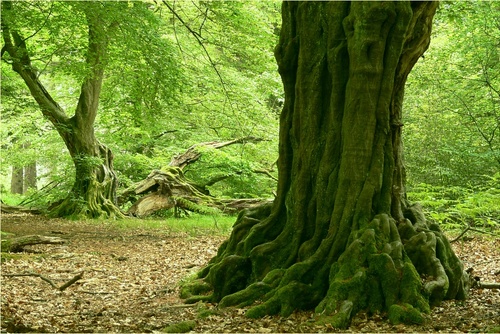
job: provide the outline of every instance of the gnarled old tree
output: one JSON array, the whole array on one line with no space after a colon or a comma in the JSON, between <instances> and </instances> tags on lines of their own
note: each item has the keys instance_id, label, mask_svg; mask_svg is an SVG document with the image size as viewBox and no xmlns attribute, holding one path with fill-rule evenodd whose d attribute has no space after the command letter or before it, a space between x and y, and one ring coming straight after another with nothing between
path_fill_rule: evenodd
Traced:
<instances>
[{"instance_id":1,"label":"gnarled old tree","mask_svg":"<svg viewBox=\"0 0 500 334\"><path fill-rule=\"evenodd\" d=\"M16 10L20 4L3 1L2 6L2 31L4 43L2 50L2 59L6 51L10 56L6 61L10 62L14 71L21 76L40 108L43 114L54 126L66 144L76 169L76 179L72 189L67 198L52 210L52 214L56 216L82 215L87 217L114 216L122 216L121 211L115 206L116 198L117 177L113 169L113 156L111 151L96 139L94 132L94 123L97 113L103 77L107 59L108 47L108 31L117 22L108 22L103 16L111 5L97 2L80 2L72 4L74 10L85 15L88 31L88 46L86 52L86 60L87 70L82 82L80 94L74 115L69 117L63 109L52 97L39 79L38 73L32 64L30 53L26 45L27 39L21 33L16 25L17 21L22 14ZM52 13L52 9L47 16L47 21Z\"/></svg>"},{"instance_id":2,"label":"gnarled old tree","mask_svg":"<svg viewBox=\"0 0 500 334\"><path fill-rule=\"evenodd\" d=\"M444 299L466 298L468 277L446 238L437 225L427 223L419 205L409 205L405 197L401 134L402 128L401 120L404 85L410 70L429 45L432 20L438 3L417 1L351 2L330 1L326 2L284 2L282 8L283 27L275 53L285 90L285 102L280 121L280 131L277 197L273 204L243 211L238 217L230 237L220 248L217 255L199 274L199 279L184 287L184 296L192 295L187 301L209 300L222 306L259 304L247 310L248 317L259 317L268 314L280 314L287 316L297 309L313 309L322 314L322 319L337 327L347 327L352 317L361 310L387 312L391 322L421 322L423 313Z\"/></svg>"}]
</instances>

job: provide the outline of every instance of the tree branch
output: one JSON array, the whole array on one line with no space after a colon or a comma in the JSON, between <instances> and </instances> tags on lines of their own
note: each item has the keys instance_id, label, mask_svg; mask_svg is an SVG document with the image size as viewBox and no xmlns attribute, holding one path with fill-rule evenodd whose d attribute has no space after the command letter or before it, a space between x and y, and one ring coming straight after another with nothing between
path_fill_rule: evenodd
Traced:
<instances>
[{"instance_id":1,"label":"tree branch","mask_svg":"<svg viewBox=\"0 0 500 334\"><path fill-rule=\"evenodd\" d=\"M217 68L216 65L202 41L201 31L200 29L200 34L192 29L165 0L162 0L163 3L172 13L184 26L195 38L198 43L202 48L212 68L213 68L217 75L226 98L229 102L232 111L234 112L233 106L229 97L229 94L224 81L221 74ZM238 117L236 117L236 121L240 124ZM206 18L205 16L205 20L202 22L205 22Z\"/></svg>"},{"instance_id":2,"label":"tree branch","mask_svg":"<svg viewBox=\"0 0 500 334\"><path fill-rule=\"evenodd\" d=\"M184 153L174 156L169 164L171 166L179 167L182 169L186 166L196 161L201 157L201 153L197 148L204 147L210 147L215 149L219 149L230 145L243 143L250 142L257 142L264 141L264 139L251 136L247 136L224 142L216 142L218 141L200 143L193 145L187 149Z\"/></svg>"},{"instance_id":3,"label":"tree branch","mask_svg":"<svg viewBox=\"0 0 500 334\"><path fill-rule=\"evenodd\" d=\"M87 127L92 127L94 123L97 111L106 61L108 41L104 24L101 17L97 12L96 4L91 3L85 4L85 16L87 20L88 30L88 46L86 62L90 71L83 81L79 98L74 117L80 123L82 128Z\"/></svg>"},{"instance_id":4,"label":"tree branch","mask_svg":"<svg viewBox=\"0 0 500 334\"><path fill-rule=\"evenodd\" d=\"M5 44L2 50L2 56L5 51L9 53L12 61L12 69L20 75L29 89L32 95L40 107L42 112L52 123L58 130L67 125L69 119L63 110L51 96L37 77L37 72L32 65L29 53L26 47L25 40L16 30L11 30L7 20L3 19L1 23L3 39ZM3 12L12 10L12 4L4 0L1 5Z\"/></svg>"},{"instance_id":5,"label":"tree branch","mask_svg":"<svg viewBox=\"0 0 500 334\"><path fill-rule=\"evenodd\" d=\"M82 278L83 278L83 274L84 272L82 271L75 276L71 279L59 287L51 280L49 278L45 277L40 274L32 272L16 274L4 274L1 276L8 277L16 277L29 276L38 277L44 281L50 284L53 288L63 291L74 283Z\"/></svg>"}]
</instances>

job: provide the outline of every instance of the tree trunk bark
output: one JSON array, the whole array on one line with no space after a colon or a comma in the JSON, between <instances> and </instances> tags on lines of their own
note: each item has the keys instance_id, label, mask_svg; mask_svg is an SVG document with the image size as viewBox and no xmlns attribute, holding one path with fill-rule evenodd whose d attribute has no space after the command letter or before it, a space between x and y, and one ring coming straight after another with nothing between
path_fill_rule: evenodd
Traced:
<instances>
[{"instance_id":1,"label":"tree trunk bark","mask_svg":"<svg viewBox=\"0 0 500 334\"><path fill-rule=\"evenodd\" d=\"M36 161L31 163L24 166L23 185L23 193L27 193L28 189L32 188L36 189L37 185L37 166ZM22 145L24 149L28 149L30 147L30 143L26 143Z\"/></svg>"},{"instance_id":2,"label":"tree trunk bark","mask_svg":"<svg viewBox=\"0 0 500 334\"><path fill-rule=\"evenodd\" d=\"M186 287L187 291L197 292L212 288L213 294L193 297L188 301L205 300L219 302L221 306L248 305L259 299L263 302L250 309L246 315L253 317L279 313L287 316L297 309L314 309L322 315L322 320L336 327L346 327L358 311L387 311L391 322L422 322L421 312L429 312L430 306L446 298L464 298L466 294L467 275L438 226L427 224L420 208L408 204L405 198L401 132L401 110L406 78L414 64L428 47L433 15L437 6L435 2L332 2L283 2L283 24L279 43L275 52L285 91L285 102L280 121L279 170L277 197L273 204L245 211L239 216L229 240L221 246L217 256L198 274L202 280Z\"/></svg>"},{"instance_id":3,"label":"tree trunk bark","mask_svg":"<svg viewBox=\"0 0 500 334\"><path fill-rule=\"evenodd\" d=\"M75 167L75 182L69 195L59 204L51 210L50 214L57 217L80 216L95 218L123 217L123 215L116 205L117 176L113 168L113 154L106 146L100 143L94 138L81 139L77 137L72 137L71 142L74 146L70 151Z\"/></svg>"},{"instance_id":4,"label":"tree trunk bark","mask_svg":"<svg viewBox=\"0 0 500 334\"><path fill-rule=\"evenodd\" d=\"M24 170L22 167L12 166L11 187L10 192L13 194L23 194L23 186Z\"/></svg>"},{"instance_id":5,"label":"tree trunk bark","mask_svg":"<svg viewBox=\"0 0 500 334\"><path fill-rule=\"evenodd\" d=\"M53 209L51 213L55 216L81 216L93 218L102 217L122 217L123 215L116 205L116 195L117 179L113 167L113 156L110 150L96 139L94 133L94 124L97 113L99 99L106 62L108 45L108 30L114 23L107 26L102 16L106 9L102 7L100 3L86 2L77 3L85 12L88 28L88 47L86 55L86 61L89 71L83 81L79 99L74 116L68 117L65 112L51 96L40 81L35 70L32 66L30 56L24 40L16 30L11 30L9 24L6 20L2 20L2 33L5 44L4 48L11 56L13 70L21 76L40 107L42 112L52 123L64 141L70 153L76 169L76 180L68 197ZM13 11L13 4L9 2L2 2L2 9L6 11Z\"/></svg>"},{"instance_id":6,"label":"tree trunk bark","mask_svg":"<svg viewBox=\"0 0 500 334\"><path fill-rule=\"evenodd\" d=\"M36 189L37 187L37 166L36 161L28 165L24 166L24 172L23 189L23 193L25 193L31 188Z\"/></svg>"}]
</instances>

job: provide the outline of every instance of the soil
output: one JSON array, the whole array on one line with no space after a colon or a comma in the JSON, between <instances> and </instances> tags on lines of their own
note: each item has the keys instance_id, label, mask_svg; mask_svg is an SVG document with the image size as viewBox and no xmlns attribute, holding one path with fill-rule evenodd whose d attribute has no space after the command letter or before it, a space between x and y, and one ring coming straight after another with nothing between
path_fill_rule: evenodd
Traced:
<instances>
[{"instance_id":1,"label":"soil","mask_svg":"<svg viewBox=\"0 0 500 334\"><path fill-rule=\"evenodd\" d=\"M25 214L6 214L1 216L1 230L18 236L33 234L58 237L68 240L64 245L38 245L26 247L24 252L12 258L8 256L1 266L1 300L2 332L154 332L169 331L216 332L258 332L262 333L281 332L340 332L327 325L318 325L314 323L315 314L310 311L295 312L289 317L269 316L259 319L249 319L244 316L245 310L236 308L218 309L217 305L205 304L186 305L179 297L179 283L193 275L215 255L220 243L229 236L200 231L196 235L171 231L167 221L162 229L121 228L114 222L69 221ZM496 289L472 289L468 301L445 301L427 316L424 325L390 325L383 314L358 314L346 332L500 332L500 291ZM473 268L473 275L485 282L500 282L500 240L482 235L465 234L468 238L453 244L454 250L464 262L466 268ZM59 286L69 281L83 271L83 277L61 292L40 278L46 278ZM7 275L32 273L40 276L9 276Z\"/></svg>"}]
</instances>

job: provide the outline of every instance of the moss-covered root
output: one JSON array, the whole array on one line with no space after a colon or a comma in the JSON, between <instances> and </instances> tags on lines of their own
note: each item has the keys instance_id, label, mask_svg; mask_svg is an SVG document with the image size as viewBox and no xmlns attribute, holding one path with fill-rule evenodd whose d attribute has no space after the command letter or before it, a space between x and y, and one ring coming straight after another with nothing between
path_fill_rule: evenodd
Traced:
<instances>
[{"instance_id":1,"label":"moss-covered root","mask_svg":"<svg viewBox=\"0 0 500 334\"><path fill-rule=\"evenodd\" d=\"M245 316L252 318L259 318L268 315L280 314L282 316L287 317L293 313L293 311L303 309L309 309L313 307L318 303L317 294L313 287L311 285L302 283L297 281L292 281L282 285L273 290L265 297L266 301L263 303L248 310Z\"/></svg>"},{"instance_id":2,"label":"moss-covered root","mask_svg":"<svg viewBox=\"0 0 500 334\"><path fill-rule=\"evenodd\" d=\"M250 259L246 257L234 255L230 255L222 258L218 263L214 264L207 276L206 280L213 288L213 302L219 302L224 297L247 288L251 276L252 266Z\"/></svg>"},{"instance_id":3,"label":"moss-covered root","mask_svg":"<svg viewBox=\"0 0 500 334\"><path fill-rule=\"evenodd\" d=\"M393 324L398 324L402 323L409 324L422 324L424 320L422 313L411 305L407 303L400 304L402 305L397 304L393 304L389 309L388 314L389 321Z\"/></svg>"},{"instance_id":4,"label":"moss-covered root","mask_svg":"<svg viewBox=\"0 0 500 334\"><path fill-rule=\"evenodd\" d=\"M219 303L219 307L224 307L233 306L244 307L253 304L257 300L272 290L271 286L263 282L257 282L250 285L245 289L224 297Z\"/></svg>"},{"instance_id":5,"label":"moss-covered root","mask_svg":"<svg viewBox=\"0 0 500 334\"><path fill-rule=\"evenodd\" d=\"M358 235L336 262L331 266L329 289L326 295L316 308L316 312L322 314L318 321L323 322L328 322L334 327L345 328L349 326L351 318L361 310L376 311L389 311L394 313L393 318L395 322L407 321L414 322L418 319L417 313L421 316L421 312L429 312L429 306L427 300L422 294L422 286L420 278L409 258L404 254L394 221L386 216L380 215L363 231L359 231ZM411 308L405 305L413 305Z\"/></svg>"},{"instance_id":6,"label":"moss-covered root","mask_svg":"<svg viewBox=\"0 0 500 334\"><path fill-rule=\"evenodd\" d=\"M469 281L468 274L464 271L463 264L454 253L446 237L440 230L438 224L428 224L422 212L422 208L417 205L413 205L404 213L408 218L401 222L398 227L405 250L418 272L425 277L429 278L424 287L428 294L431 305L437 305L444 299L465 299L469 286Z\"/></svg>"},{"instance_id":7,"label":"moss-covered root","mask_svg":"<svg viewBox=\"0 0 500 334\"><path fill-rule=\"evenodd\" d=\"M191 281L181 284L180 295L181 299L186 299L190 298L194 296L199 296L205 294L212 291L212 286L202 280L198 279L198 280Z\"/></svg>"},{"instance_id":8,"label":"moss-covered root","mask_svg":"<svg viewBox=\"0 0 500 334\"><path fill-rule=\"evenodd\" d=\"M189 321L183 321L169 325L170 326L164 327L161 331L161 332L170 333L186 333L192 331L196 326L196 322L191 320L187 320Z\"/></svg>"},{"instance_id":9,"label":"moss-covered root","mask_svg":"<svg viewBox=\"0 0 500 334\"><path fill-rule=\"evenodd\" d=\"M121 219L125 217L118 207L113 204L110 200L104 198L100 195L96 193L87 194L87 200L76 200L70 196L69 196L49 212L49 216L54 217L67 217L75 219L97 218L110 219L108 218Z\"/></svg>"}]
</instances>

